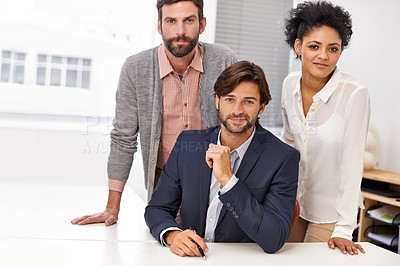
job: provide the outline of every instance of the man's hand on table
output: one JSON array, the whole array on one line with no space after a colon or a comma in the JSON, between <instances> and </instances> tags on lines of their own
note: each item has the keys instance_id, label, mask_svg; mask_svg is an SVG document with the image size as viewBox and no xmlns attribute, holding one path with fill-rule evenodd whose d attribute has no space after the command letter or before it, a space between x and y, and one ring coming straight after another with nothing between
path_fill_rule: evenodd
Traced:
<instances>
[{"instance_id":1,"label":"man's hand on table","mask_svg":"<svg viewBox=\"0 0 400 266\"><path fill-rule=\"evenodd\" d=\"M103 223L103 221L106 226L109 226L117 222L118 218L118 211L109 209L111 210L106 209L105 211L96 213L91 215L87 215L79 217L76 218L71 221L72 224L82 225L94 223Z\"/></svg>"},{"instance_id":2,"label":"man's hand on table","mask_svg":"<svg viewBox=\"0 0 400 266\"><path fill-rule=\"evenodd\" d=\"M192 256L202 257L198 247L197 247L196 243L202 248L205 253L208 252L208 248L203 238L196 234L193 230L188 229L184 231L175 230L166 232L164 236L165 241L170 245L170 251L182 257L187 256Z\"/></svg>"}]
</instances>

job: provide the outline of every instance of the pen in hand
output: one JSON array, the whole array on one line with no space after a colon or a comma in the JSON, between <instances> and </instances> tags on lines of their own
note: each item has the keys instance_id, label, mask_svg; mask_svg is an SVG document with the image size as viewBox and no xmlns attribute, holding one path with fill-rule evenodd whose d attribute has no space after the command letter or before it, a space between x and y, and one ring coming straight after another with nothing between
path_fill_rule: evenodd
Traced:
<instances>
[{"instance_id":1,"label":"pen in hand","mask_svg":"<svg viewBox=\"0 0 400 266\"><path fill-rule=\"evenodd\" d=\"M203 257L204 260L206 260L206 256L203 250L199 245L199 244L196 243L197 247L198 247L199 251L200 252L202 257Z\"/></svg>"},{"instance_id":2,"label":"pen in hand","mask_svg":"<svg viewBox=\"0 0 400 266\"><path fill-rule=\"evenodd\" d=\"M201 255L204 260L206 260L206 256L203 250L197 242L193 241L196 245L198 248ZM190 227L189 226L189 230L192 230L195 234L196 232L196 231Z\"/></svg>"}]
</instances>

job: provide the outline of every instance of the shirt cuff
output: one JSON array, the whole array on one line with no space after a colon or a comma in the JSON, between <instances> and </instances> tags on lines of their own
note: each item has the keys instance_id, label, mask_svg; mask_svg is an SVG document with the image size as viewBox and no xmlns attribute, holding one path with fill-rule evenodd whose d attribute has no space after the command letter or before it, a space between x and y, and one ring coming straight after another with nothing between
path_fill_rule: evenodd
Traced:
<instances>
[{"instance_id":1,"label":"shirt cuff","mask_svg":"<svg viewBox=\"0 0 400 266\"><path fill-rule=\"evenodd\" d=\"M169 246L169 244L165 241L164 237L163 237L166 232L176 230L182 231L183 230L177 227L171 227L164 229L160 234L160 242L162 246Z\"/></svg>"},{"instance_id":2,"label":"shirt cuff","mask_svg":"<svg viewBox=\"0 0 400 266\"><path fill-rule=\"evenodd\" d=\"M123 192L126 182L127 181L116 180L112 179L108 179L108 184L109 190L120 192Z\"/></svg>"},{"instance_id":3,"label":"shirt cuff","mask_svg":"<svg viewBox=\"0 0 400 266\"><path fill-rule=\"evenodd\" d=\"M352 241L352 234L353 230L347 228L345 228L349 226L340 226L336 225L333 233L332 234L331 238L336 237L338 237L346 239Z\"/></svg>"},{"instance_id":4,"label":"shirt cuff","mask_svg":"<svg viewBox=\"0 0 400 266\"><path fill-rule=\"evenodd\" d=\"M231 189L232 189L234 185L236 185L239 179L233 174L231 178L229 180L225 185L225 186L221 188L219 192L221 192L218 194L222 195L227 192Z\"/></svg>"}]
</instances>

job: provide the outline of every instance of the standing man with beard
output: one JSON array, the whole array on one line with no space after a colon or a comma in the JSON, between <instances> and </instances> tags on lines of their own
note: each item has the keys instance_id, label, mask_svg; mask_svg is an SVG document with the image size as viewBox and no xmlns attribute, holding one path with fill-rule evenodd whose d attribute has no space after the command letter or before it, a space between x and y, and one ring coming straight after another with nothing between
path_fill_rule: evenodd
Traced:
<instances>
[{"instance_id":1,"label":"standing man with beard","mask_svg":"<svg viewBox=\"0 0 400 266\"><path fill-rule=\"evenodd\" d=\"M241 61L232 65L222 72L215 84L215 99L221 125L203 130L183 131L179 136L161 175L159 183L146 209L145 216L146 222L153 236L163 245L169 245L172 252L180 256L202 256L197 245L207 253L208 248L205 242L256 242L265 252L273 253L280 249L288 238L293 217L296 198L298 167L300 156L298 151L282 142L258 123L258 118L271 98L264 72L260 67L246 61ZM180 206L180 224L176 223L174 218Z\"/></svg>"},{"instance_id":2,"label":"standing man with beard","mask_svg":"<svg viewBox=\"0 0 400 266\"><path fill-rule=\"evenodd\" d=\"M104 222L107 227L117 221L122 193L132 165L134 154L137 150L138 138L139 135L144 168L145 185L150 199L159 178L162 169L180 132L184 130L208 128L219 124L218 115L215 109L213 91L213 86L219 74L237 60L232 51L223 45L203 43L198 41L199 36L204 30L206 26L206 20L203 16L203 0L157 0L158 16L158 31L162 36L163 44L130 57L125 61L121 73L116 96L116 112L113 124L114 128L111 132L111 147L108 163L109 193L106 211L80 217L70 221L74 224L83 224Z\"/></svg>"}]
</instances>

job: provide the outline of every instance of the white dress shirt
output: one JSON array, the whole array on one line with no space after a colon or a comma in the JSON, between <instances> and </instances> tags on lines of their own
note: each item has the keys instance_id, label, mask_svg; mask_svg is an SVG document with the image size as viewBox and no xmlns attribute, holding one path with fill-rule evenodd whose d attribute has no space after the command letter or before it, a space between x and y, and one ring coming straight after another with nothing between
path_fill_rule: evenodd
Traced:
<instances>
[{"instance_id":1,"label":"white dress shirt","mask_svg":"<svg viewBox=\"0 0 400 266\"><path fill-rule=\"evenodd\" d=\"M222 195L230 190L233 186L237 184L238 179L235 175L246 152L255 134L255 127L253 127L253 133L241 146L234 150L230 152L231 162L231 170L233 174L229 181L221 189L221 184L216 178L213 171L212 172L210 187L209 202L207 213L205 234L204 238L206 242L214 242L214 233L223 204L219 199L219 195ZM177 227L171 227L163 230L160 234L160 241L162 245L166 246L167 244L163 237L166 232L173 230L182 230ZM217 145L221 145L220 136L221 130L218 135L217 141Z\"/></svg>"},{"instance_id":2,"label":"white dress shirt","mask_svg":"<svg viewBox=\"0 0 400 266\"><path fill-rule=\"evenodd\" d=\"M219 198L219 194L222 195L227 192L238 182L238 178L235 176L236 172L239 167L242 160L253 138L255 133L255 129L253 129L253 133L241 146L234 150L230 152L231 164L231 170L233 173L233 175L227 183L221 189L221 184L216 178L213 171L211 179L209 199L209 206L207 211L206 224L205 234L204 238L206 242L214 242L214 234L215 230L219 217L223 205ZM217 145L221 145L220 136L220 132L219 132L217 141Z\"/></svg>"},{"instance_id":3,"label":"white dress shirt","mask_svg":"<svg viewBox=\"0 0 400 266\"><path fill-rule=\"evenodd\" d=\"M356 221L358 206L362 207L360 186L363 172L363 157L370 115L370 105L368 92L366 86L354 78L341 72L337 68L327 84L313 97L313 102L306 116L304 114L300 86L301 72L292 73L283 81L282 98L282 104L284 123L282 140L298 149L301 154L297 198L301 207L300 216L305 220L316 223L336 223L332 237L341 237L351 240Z\"/></svg>"}]
</instances>

